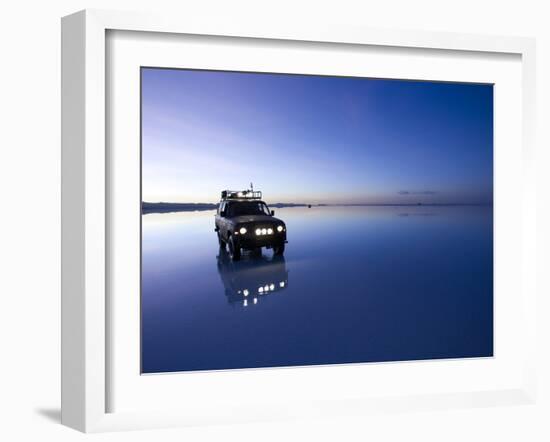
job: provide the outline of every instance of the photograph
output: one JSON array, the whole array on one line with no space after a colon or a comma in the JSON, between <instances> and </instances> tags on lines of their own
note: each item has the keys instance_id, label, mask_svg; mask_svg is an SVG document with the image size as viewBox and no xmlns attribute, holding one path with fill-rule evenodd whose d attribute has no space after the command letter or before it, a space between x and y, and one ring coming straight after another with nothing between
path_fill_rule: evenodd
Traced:
<instances>
[{"instance_id":1,"label":"photograph","mask_svg":"<svg viewBox=\"0 0 550 442\"><path fill-rule=\"evenodd\" d=\"M493 234L494 84L286 73L208 70L142 66L140 70L141 162L141 374L372 363L494 357Z\"/></svg>"}]
</instances>

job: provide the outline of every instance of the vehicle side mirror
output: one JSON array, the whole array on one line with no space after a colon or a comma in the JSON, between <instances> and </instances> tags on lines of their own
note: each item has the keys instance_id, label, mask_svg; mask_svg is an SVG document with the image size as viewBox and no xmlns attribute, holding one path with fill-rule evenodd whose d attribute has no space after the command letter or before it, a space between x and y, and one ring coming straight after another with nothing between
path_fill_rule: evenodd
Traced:
<instances>
[{"instance_id":1,"label":"vehicle side mirror","mask_svg":"<svg viewBox=\"0 0 550 442\"><path fill-rule=\"evenodd\" d=\"M224 217L226 216L226 212L227 211L223 210L220 212L220 216Z\"/></svg>"},{"instance_id":2,"label":"vehicle side mirror","mask_svg":"<svg viewBox=\"0 0 550 442\"><path fill-rule=\"evenodd\" d=\"M274 210L271 210L270 212L271 216L274 216L275 213Z\"/></svg>"}]
</instances>

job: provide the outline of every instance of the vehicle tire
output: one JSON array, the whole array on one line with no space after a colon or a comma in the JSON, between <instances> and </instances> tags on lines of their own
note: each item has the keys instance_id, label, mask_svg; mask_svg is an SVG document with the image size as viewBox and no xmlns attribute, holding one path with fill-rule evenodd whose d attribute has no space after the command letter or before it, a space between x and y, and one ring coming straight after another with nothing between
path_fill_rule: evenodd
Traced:
<instances>
[{"instance_id":1,"label":"vehicle tire","mask_svg":"<svg viewBox=\"0 0 550 442\"><path fill-rule=\"evenodd\" d=\"M229 252L230 256L233 261L239 261L241 257L241 250L240 248L236 246L235 241L233 236L230 236L229 239L228 244Z\"/></svg>"},{"instance_id":2,"label":"vehicle tire","mask_svg":"<svg viewBox=\"0 0 550 442\"><path fill-rule=\"evenodd\" d=\"M220 249L226 250L226 244L222 237L220 232L218 230L217 234L219 245Z\"/></svg>"},{"instance_id":3,"label":"vehicle tire","mask_svg":"<svg viewBox=\"0 0 550 442\"><path fill-rule=\"evenodd\" d=\"M285 248L285 244L283 243L273 247L274 255L278 256L282 256L284 254Z\"/></svg>"}]
</instances>

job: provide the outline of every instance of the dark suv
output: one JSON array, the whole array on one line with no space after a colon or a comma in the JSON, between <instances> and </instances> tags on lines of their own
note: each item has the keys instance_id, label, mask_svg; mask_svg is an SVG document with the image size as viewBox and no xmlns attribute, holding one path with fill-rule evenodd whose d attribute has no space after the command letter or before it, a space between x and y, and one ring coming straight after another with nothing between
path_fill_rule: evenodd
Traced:
<instances>
[{"instance_id":1,"label":"dark suv","mask_svg":"<svg viewBox=\"0 0 550 442\"><path fill-rule=\"evenodd\" d=\"M228 246L230 258L237 262L241 256L241 250L256 250L262 247L272 248L275 255L283 255L286 241L286 224L281 220L274 217L274 211L269 209L267 205L262 199L261 192L252 190L240 191L234 191L224 190L215 218L215 230L217 234L220 247L224 248Z\"/></svg>"}]
</instances>

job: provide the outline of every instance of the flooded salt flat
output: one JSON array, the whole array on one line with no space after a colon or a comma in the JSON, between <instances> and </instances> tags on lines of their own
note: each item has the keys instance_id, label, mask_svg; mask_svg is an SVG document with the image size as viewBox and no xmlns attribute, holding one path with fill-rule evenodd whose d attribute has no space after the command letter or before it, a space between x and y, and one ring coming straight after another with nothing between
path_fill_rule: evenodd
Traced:
<instances>
[{"instance_id":1,"label":"flooded salt flat","mask_svg":"<svg viewBox=\"0 0 550 442\"><path fill-rule=\"evenodd\" d=\"M143 373L259 367L492 356L493 350L493 271L492 208L476 206L396 206L276 208L276 216L286 222L289 242L283 258L275 258L269 249L259 254L246 254L240 262L232 262L224 251L219 249L215 233L213 211L143 215L142 264L142 369Z\"/></svg>"}]
</instances>

